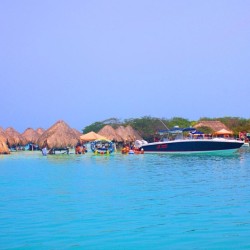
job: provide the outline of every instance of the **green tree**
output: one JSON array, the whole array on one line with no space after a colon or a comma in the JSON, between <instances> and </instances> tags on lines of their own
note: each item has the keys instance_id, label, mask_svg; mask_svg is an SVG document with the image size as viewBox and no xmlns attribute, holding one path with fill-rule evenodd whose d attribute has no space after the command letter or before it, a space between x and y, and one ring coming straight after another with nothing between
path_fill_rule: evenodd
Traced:
<instances>
[{"instance_id":1,"label":"green tree","mask_svg":"<svg viewBox=\"0 0 250 250\"><path fill-rule=\"evenodd\" d=\"M82 129L82 130L84 134L89 132L93 131L97 133L100 130L106 125L110 125L114 128L116 128L122 124L123 123L119 120L121 119L115 118L111 118L107 119L103 121L101 121L95 122L89 125Z\"/></svg>"},{"instance_id":2,"label":"green tree","mask_svg":"<svg viewBox=\"0 0 250 250\"><path fill-rule=\"evenodd\" d=\"M212 134L213 132L213 131L210 127L202 126L197 129L205 134Z\"/></svg>"},{"instance_id":3,"label":"green tree","mask_svg":"<svg viewBox=\"0 0 250 250\"><path fill-rule=\"evenodd\" d=\"M193 121L190 121L187 119L179 117L174 117L170 119L153 117L149 116L145 116L140 118L130 118L123 121L117 118L110 118L103 121L99 121L94 123L87 126L83 129L83 133L87 133L91 131L97 132L101 129L106 125L111 125L114 129L121 125L131 125L134 129L138 131L143 138L148 141L152 141L157 134L158 130L163 130L167 128L171 128L175 126L179 126L181 128L192 126L197 122ZM203 117L198 120L218 120L223 123L237 135L241 131L250 132L250 119L241 118L237 117L227 117L213 118ZM207 133L212 133L208 128L199 128L202 132Z\"/></svg>"},{"instance_id":4,"label":"green tree","mask_svg":"<svg viewBox=\"0 0 250 250\"><path fill-rule=\"evenodd\" d=\"M82 129L83 133L84 134L85 134L92 131L96 132L96 133L106 125L102 122L96 122L94 123L93 123L89 125Z\"/></svg>"},{"instance_id":5,"label":"green tree","mask_svg":"<svg viewBox=\"0 0 250 250\"><path fill-rule=\"evenodd\" d=\"M191 126L191 122L187 119L179 117L175 117L171 118L168 122L168 127L173 128L171 127L178 126L181 128L191 127L189 126Z\"/></svg>"}]
</instances>

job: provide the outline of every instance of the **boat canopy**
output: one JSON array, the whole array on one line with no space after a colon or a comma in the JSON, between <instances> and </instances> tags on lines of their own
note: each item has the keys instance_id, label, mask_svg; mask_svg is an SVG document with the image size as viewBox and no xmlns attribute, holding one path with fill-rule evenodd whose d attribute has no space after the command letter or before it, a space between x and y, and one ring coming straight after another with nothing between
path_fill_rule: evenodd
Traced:
<instances>
[{"instance_id":1,"label":"boat canopy","mask_svg":"<svg viewBox=\"0 0 250 250\"><path fill-rule=\"evenodd\" d=\"M203 135L204 133L200 131L196 130L189 132L194 135Z\"/></svg>"},{"instance_id":2,"label":"boat canopy","mask_svg":"<svg viewBox=\"0 0 250 250\"><path fill-rule=\"evenodd\" d=\"M201 133L201 134L203 133L196 130L196 129L191 127L185 128L180 128L176 126L176 127L173 128L168 130L159 130L158 132L160 135L165 134L176 134L186 132L190 132L194 134L197 132Z\"/></svg>"}]
</instances>

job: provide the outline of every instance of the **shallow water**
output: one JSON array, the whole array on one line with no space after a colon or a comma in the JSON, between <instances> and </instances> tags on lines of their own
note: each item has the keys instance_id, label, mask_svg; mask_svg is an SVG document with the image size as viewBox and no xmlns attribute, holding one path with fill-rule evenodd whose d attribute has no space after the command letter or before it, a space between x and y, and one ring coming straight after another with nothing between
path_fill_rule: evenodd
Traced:
<instances>
[{"instance_id":1,"label":"shallow water","mask_svg":"<svg viewBox=\"0 0 250 250\"><path fill-rule=\"evenodd\" d=\"M9 156L0 156L0 249L250 249L250 149L244 149L230 156L186 155L130 155L112 154L108 156L96 156L89 153L82 155L58 155L43 157L40 153L28 152L14 153Z\"/></svg>"}]
</instances>

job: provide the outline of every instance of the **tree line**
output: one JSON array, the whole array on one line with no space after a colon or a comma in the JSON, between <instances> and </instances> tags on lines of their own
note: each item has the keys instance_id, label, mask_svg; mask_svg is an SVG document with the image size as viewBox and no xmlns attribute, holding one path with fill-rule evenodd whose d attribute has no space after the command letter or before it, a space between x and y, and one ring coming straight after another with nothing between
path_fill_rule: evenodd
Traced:
<instances>
[{"instance_id":1,"label":"tree line","mask_svg":"<svg viewBox=\"0 0 250 250\"><path fill-rule=\"evenodd\" d=\"M250 119L248 119L237 117L228 117L214 118L202 117L197 121L189 120L184 118L178 117L174 117L169 119L165 118L160 118L148 116L145 116L140 118L131 118L122 120L117 118L110 118L103 121L98 121L91 124L82 129L83 133L87 133L91 131L97 132L101 129L106 125L109 125L116 129L119 126L124 126L131 125L134 129L138 131L145 140L152 141L157 131L162 130L176 126L183 128L193 126L199 122L203 120L210 121L220 121L224 124L231 130L233 131L236 137L240 132L250 132ZM198 129L205 133L212 133L211 128L203 127Z\"/></svg>"}]
</instances>

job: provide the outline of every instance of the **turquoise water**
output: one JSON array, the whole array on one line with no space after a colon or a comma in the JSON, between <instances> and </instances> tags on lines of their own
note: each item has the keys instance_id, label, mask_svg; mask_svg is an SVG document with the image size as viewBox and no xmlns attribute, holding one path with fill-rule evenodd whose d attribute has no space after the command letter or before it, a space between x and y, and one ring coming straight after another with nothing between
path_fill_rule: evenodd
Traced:
<instances>
[{"instance_id":1,"label":"turquoise water","mask_svg":"<svg viewBox=\"0 0 250 250\"><path fill-rule=\"evenodd\" d=\"M250 149L244 149L230 156L184 155L127 155L115 154L108 156L95 156L90 153L83 155L68 155L42 157L40 153L14 153L9 156L0 156L0 249L250 249Z\"/></svg>"}]
</instances>

